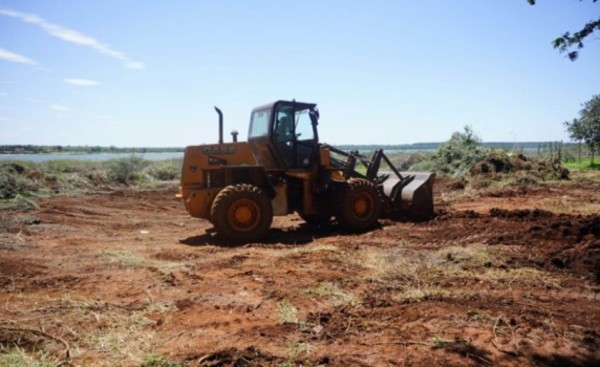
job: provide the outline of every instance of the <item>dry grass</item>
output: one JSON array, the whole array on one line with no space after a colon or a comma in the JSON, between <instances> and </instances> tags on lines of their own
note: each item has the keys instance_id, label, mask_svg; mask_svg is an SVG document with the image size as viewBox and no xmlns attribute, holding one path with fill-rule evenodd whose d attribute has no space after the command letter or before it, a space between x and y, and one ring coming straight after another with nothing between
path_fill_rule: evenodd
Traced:
<instances>
[{"instance_id":1,"label":"dry grass","mask_svg":"<svg viewBox=\"0 0 600 367\"><path fill-rule=\"evenodd\" d=\"M70 357L84 362L88 358L94 359L94 366L111 366L140 365L145 357L155 349L155 333L153 328L154 322L145 316L149 313L159 313L167 315L176 309L172 302L126 305L115 304L67 295L55 298L38 298L18 295L4 305L5 309L14 314L13 320L0 324L5 329L41 331L50 338L39 345L39 351L31 348L22 349L18 341L13 345L5 345L0 352L0 366L34 366L46 367L62 365L65 360L45 344L49 341L63 340L67 343ZM30 305L35 304L36 308L24 309L25 304Z\"/></svg>"},{"instance_id":2,"label":"dry grass","mask_svg":"<svg viewBox=\"0 0 600 367\"><path fill-rule=\"evenodd\" d=\"M325 244L319 244L321 245L309 246L305 246L292 250L290 254L296 255L297 254L308 254L316 252L322 252L326 251L333 252L337 252L341 249L337 246Z\"/></svg>"},{"instance_id":3,"label":"dry grass","mask_svg":"<svg viewBox=\"0 0 600 367\"><path fill-rule=\"evenodd\" d=\"M98 316L98 323L102 323L103 327L91 332L83 337L83 342L80 348L80 353L88 353L97 354L99 358L96 360L103 361L97 366L138 365L142 362L145 355L152 351L153 345L153 341L155 333L148 327L155 323L147 318L140 312L135 312L127 315L113 314Z\"/></svg>"},{"instance_id":4,"label":"dry grass","mask_svg":"<svg viewBox=\"0 0 600 367\"><path fill-rule=\"evenodd\" d=\"M299 322L298 315L298 309L286 299L285 299L279 303L278 308L278 320L280 324L291 323L297 324Z\"/></svg>"},{"instance_id":5,"label":"dry grass","mask_svg":"<svg viewBox=\"0 0 600 367\"><path fill-rule=\"evenodd\" d=\"M341 306L355 303L357 302L357 298L355 294L351 292L343 290L338 284L330 282L321 282L316 288L312 289L305 290L306 294L316 295L330 302L335 306Z\"/></svg>"},{"instance_id":6,"label":"dry grass","mask_svg":"<svg viewBox=\"0 0 600 367\"><path fill-rule=\"evenodd\" d=\"M38 351L31 353L29 353L19 347L11 348L6 348L0 347L0 367L57 367L62 365L62 361L59 360L43 351Z\"/></svg>"},{"instance_id":7,"label":"dry grass","mask_svg":"<svg viewBox=\"0 0 600 367\"><path fill-rule=\"evenodd\" d=\"M25 242L20 234L4 233L0 233L0 249L12 250L16 250L24 246Z\"/></svg>"},{"instance_id":8,"label":"dry grass","mask_svg":"<svg viewBox=\"0 0 600 367\"><path fill-rule=\"evenodd\" d=\"M173 269L187 266L184 263L147 258L136 252L131 250L102 250L99 255L103 260L109 264L122 268L150 267L160 269Z\"/></svg>"},{"instance_id":9,"label":"dry grass","mask_svg":"<svg viewBox=\"0 0 600 367\"><path fill-rule=\"evenodd\" d=\"M390 296L401 304L439 298L455 298L460 299L469 298L481 294L482 290L489 294L510 290L514 286L547 289L562 290L561 281L546 271L529 267L510 268L504 265L507 256L498 250L479 244L462 246L450 246L433 251L429 250L423 251L408 248L404 246L382 250L370 248L363 250L355 262L368 270L368 280L380 283L384 288L392 289ZM444 286L450 284L464 284L481 284L476 288L466 287Z\"/></svg>"}]
</instances>

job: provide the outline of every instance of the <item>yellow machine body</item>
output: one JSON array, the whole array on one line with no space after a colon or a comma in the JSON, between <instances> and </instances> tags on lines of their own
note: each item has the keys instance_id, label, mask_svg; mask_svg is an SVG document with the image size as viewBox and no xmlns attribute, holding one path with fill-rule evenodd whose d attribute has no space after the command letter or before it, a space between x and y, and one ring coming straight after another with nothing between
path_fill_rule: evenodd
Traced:
<instances>
[{"instance_id":1,"label":"yellow machine body","mask_svg":"<svg viewBox=\"0 0 600 367\"><path fill-rule=\"evenodd\" d=\"M252 112L247 142L237 142L237 133L232 133L234 142L224 143L222 137L222 114L219 109L219 143L186 147L184 156L179 196L191 216L212 221L219 235L232 241L249 242L266 235L273 217L297 212L308 224L323 225L335 217L340 224L350 230L365 230L373 227L381 214L399 212L416 219L425 219L433 216L433 173L398 172L381 150L376 150L371 160L356 152L345 152L328 145L319 143L317 128L319 114L315 104L292 101L278 101L273 103L255 108ZM384 161L393 172L380 174L378 166ZM364 170L355 170L357 162L365 166Z\"/></svg>"}]
</instances>

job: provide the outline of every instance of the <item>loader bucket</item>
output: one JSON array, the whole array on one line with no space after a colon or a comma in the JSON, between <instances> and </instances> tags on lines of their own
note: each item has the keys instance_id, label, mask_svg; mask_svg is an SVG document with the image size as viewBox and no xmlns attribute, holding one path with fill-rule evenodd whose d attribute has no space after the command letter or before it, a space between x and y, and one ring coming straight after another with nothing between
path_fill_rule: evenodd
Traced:
<instances>
[{"instance_id":1,"label":"loader bucket","mask_svg":"<svg viewBox=\"0 0 600 367\"><path fill-rule=\"evenodd\" d=\"M433 206L433 185L435 177L435 173L429 172L400 172L402 179L398 178L390 177L383 182L383 191L390 203L390 214L399 214L415 220L425 220L430 218L434 215Z\"/></svg>"}]
</instances>

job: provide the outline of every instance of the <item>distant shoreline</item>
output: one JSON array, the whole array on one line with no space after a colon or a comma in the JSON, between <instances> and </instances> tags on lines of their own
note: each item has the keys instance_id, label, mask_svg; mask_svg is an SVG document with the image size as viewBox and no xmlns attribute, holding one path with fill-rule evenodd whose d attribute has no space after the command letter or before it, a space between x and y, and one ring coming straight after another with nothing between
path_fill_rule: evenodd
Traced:
<instances>
[{"instance_id":1,"label":"distant shoreline","mask_svg":"<svg viewBox=\"0 0 600 367\"><path fill-rule=\"evenodd\" d=\"M54 146L42 145L0 145L0 155L32 154L73 155L96 154L102 153L128 154L163 153L184 153L185 147L161 147L157 148L143 147L116 147L112 146L108 147L94 146L62 146L58 145ZM425 143L401 144L346 144L334 145L336 148L344 150L372 151L378 149L397 151L401 150L428 151L434 151L438 149L443 142L429 142ZM508 150L525 150L529 151L556 145L561 142L482 142L482 145L487 148L503 149ZM563 147L576 146L577 143L572 142L562 143Z\"/></svg>"},{"instance_id":2,"label":"distant shoreline","mask_svg":"<svg viewBox=\"0 0 600 367\"><path fill-rule=\"evenodd\" d=\"M122 148L118 147L84 146L45 146L31 145L0 145L0 155L34 154L39 154L66 155L105 154L134 154L157 153L183 153L185 148L173 147L167 147L153 148L143 147L139 148L129 147Z\"/></svg>"}]
</instances>

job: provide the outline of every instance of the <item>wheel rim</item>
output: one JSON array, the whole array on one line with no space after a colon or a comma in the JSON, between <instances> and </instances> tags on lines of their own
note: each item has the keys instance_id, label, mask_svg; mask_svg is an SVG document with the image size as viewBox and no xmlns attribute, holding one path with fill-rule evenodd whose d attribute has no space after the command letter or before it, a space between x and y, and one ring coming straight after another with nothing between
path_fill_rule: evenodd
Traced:
<instances>
[{"instance_id":1,"label":"wheel rim","mask_svg":"<svg viewBox=\"0 0 600 367\"><path fill-rule=\"evenodd\" d=\"M352 207L353 213L355 217L362 220L369 218L373 211L374 205L372 196L367 193L359 193L355 198L352 203Z\"/></svg>"},{"instance_id":2,"label":"wheel rim","mask_svg":"<svg viewBox=\"0 0 600 367\"><path fill-rule=\"evenodd\" d=\"M252 231L257 226L260 221L260 208L257 203L252 200L246 199L237 199L230 207L228 211L228 217L229 223L234 230L242 232Z\"/></svg>"}]
</instances>

